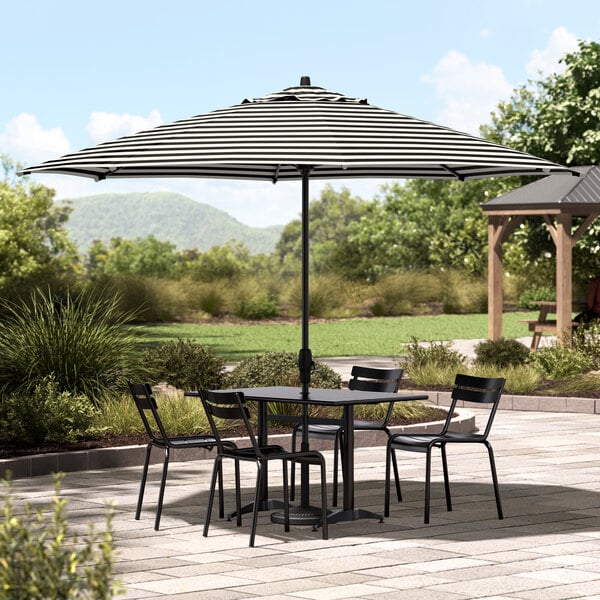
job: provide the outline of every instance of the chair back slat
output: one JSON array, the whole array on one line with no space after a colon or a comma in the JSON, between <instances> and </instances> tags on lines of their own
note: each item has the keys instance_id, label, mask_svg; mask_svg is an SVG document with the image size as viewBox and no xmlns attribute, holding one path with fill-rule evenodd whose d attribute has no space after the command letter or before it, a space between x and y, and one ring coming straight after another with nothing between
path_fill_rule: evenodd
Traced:
<instances>
[{"instance_id":1,"label":"chair back slat","mask_svg":"<svg viewBox=\"0 0 600 600\"><path fill-rule=\"evenodd\" d=\"M457 374L455 381L455 387L452 392L452 402L447 420L443 432L447 431L450 423L450 420L458 401L462 401L476 403L492 405L490 410L486 424L483 430L482 438L486 439L489 435L496 412L499 405L505 382L505 378L484 378L461 374Z\"/></svg>"},{"instance_id":2,"label":"chair back slat","mask_svg":"<svg viewBox=\"0 0 600 600\"><path fill-rule=\"evenodd\" d=\"M157 402L154 397L150 385L146 383L138 383L127 381L134 401L148 435L153 441L165 444L168 444L168 436L159 415Z\"/></svg>"},{"instance_id":3,"label":"chair back slat","mask_svg":"<svg viewBox=\"0 0 600 600\"><path fill-rule=\"evenodd\" d=\"M354 365L351 372L352 377L348 383L348 388L352 390L357 390L369 392L397 393L403 373L403 369L399 368L391 369L383 369ZM380 426L386 427L393 414L394 403L390 401L386 415Z\"/></svg>"},{"instance_id":4,"label":"chair back slat","mask_svg":"<svg viewBox=\"0 0 600 600\"><path fill-rule=\"evenodd\" d=\"M262 456L257 439L250 421L250 415L243 392L232 391L211 391L203 389L199 391L200 397L210 425L213 435L216 439L219 452L225 452L219 426L215 419L219 419L227 421L232 421L241 422L257 458Z\"/></svg>"}]
</instances>

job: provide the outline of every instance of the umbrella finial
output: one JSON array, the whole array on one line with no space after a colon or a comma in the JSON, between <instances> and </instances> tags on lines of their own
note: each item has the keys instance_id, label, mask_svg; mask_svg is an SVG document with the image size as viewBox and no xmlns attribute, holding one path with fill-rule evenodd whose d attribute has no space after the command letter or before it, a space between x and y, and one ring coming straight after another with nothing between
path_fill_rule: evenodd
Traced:
<instances>
[{"instance_id":1,"label":"umbrella finial","mask_svg":"<svg viewBox=\"0 0 600 600\"><path fill-rule=\"evenodd\" d=\"M309 76L301 76L300 82L300 86L311 86L311 81Z\"/></svg>"}]
</instances>

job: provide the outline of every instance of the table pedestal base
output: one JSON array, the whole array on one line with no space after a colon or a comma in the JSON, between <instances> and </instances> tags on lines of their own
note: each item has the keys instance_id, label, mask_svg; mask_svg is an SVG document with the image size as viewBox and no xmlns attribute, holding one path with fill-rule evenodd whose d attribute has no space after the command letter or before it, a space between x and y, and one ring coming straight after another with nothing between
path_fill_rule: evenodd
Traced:
<instances>
[{"instance_id":1,"label":"table pedestal base","mask_svg":"<svg viewBox=\"0 0 600 600\"><path fill-rule=\"evenodd\" d=\"M283 502L273 499L269 499L261 502L259 507L259 511L268 511L278 509L283 507ZM253 512L254 506L254 502L242 506L241 510L241 514L247 514ZM237 510L227 514L227 520L230 521L235 517L237 517Z\"/></svg>"},{"instance_id":2,"label":"table pedestal base","mask_svg":"<svg viewBox=\"0 0 600 600\"><path fill-rule=\"evenodd\" d=\"M347 510L334 510L328 517L328 523L330 524L338 522L351 521L373 518L379 520L380 523L383 523L384 519L382 515L363 509L351 509Z\"/></svg>"},{"instance_id":3,"label":"table pedestal base","mask_svg":"<svg viewBox=\"0 0 600 600\"><path fill-rule=\"evenodd\" d=\"M322 511L320 507L310 506L306 507L297 506L289 508L289 519L290 525L309 526L316 527L322 520ZM285 524L284 511L279 511L271 514L271 522L279 524Z\"/></svg>"}]
</instances>

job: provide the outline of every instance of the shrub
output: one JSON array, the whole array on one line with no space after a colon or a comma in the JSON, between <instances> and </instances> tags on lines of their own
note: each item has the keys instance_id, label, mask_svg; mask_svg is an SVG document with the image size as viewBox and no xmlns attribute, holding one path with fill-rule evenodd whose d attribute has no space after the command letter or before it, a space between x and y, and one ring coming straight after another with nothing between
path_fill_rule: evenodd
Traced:
<instances>
[{"instance_id":1,"label":"shrub","mask_svg":"<svg viewBox=\"0 0 600 600\"><path fill-rule=\"evenodd\" d=\"M60 391L54 378L50 376L41 383L29 394L23 392L11 394L4 398L2 404L2 427L4 435L9 439L26 443L41 443L45 442L70 443L77 441L90 427L96 409L85 396L73 396L70 392Z\"/></svg>"},{"instance_id":2,"label":"shrub","mask_svg":"<svg viewBox=\"0 0 600 600\"><path fill-rule=\"evenodd\" d=\"M582 353L589 357L592 363L592 369L596 370L600 369L600 323L595 321L587 325L587 328L580 326L575 329L573 333L573 349Z\"/></svg>"},{"instance_id":3,"label":"shrub","mask_svg":"<svg viewBox=\"0 0 600 600\"><path fill-rule=\"evenodd\" d=\"M320 275L310 277L309 288L309 300L310 316L318 318L331 317L336 316L336 311L343 307L347 295L346 291L347 283L340 277L328 275ZM292 313L299 315L301 311L302 303L302 291L300 277L295 282L290 285L288 300Z\"/></svg>"},{"instance_id":4,"label":"shrub","mask_svg":"<svg viewBox=\"0 0 600 600\"><path fill-rule=\"evenodd\" d=\"M114 393L123 383L123 374L135 349L135 339L123 325L132 318L118 309L118 297L99 299L88 293L83 293L77 296L67 295L59 298L37 290L29 302L13 304L3 303L4 318L0 325L0 386L4 392L30 392L52 375L58 390L95 399Z\"/></svg>"},{"instance_id":5,"label":"shrub","mask_svg":"<svg viewBox=\"0 0 600 600\"><path fill-rule=\"evenodd\" d=\"M483 341L477 344L474 349L476 357L475 362L481 365L488 365L503 368L512 365L524 364L529 359L530 351L526 346L517 340L502 338L497 340L489 340Z\"/></svg>"},{"instance_id":6,"label":"shrub","mask_svg":"<svg viewBox=\"0 0 600 600\"><path fill-rule=\"evenodd\" d=\"M175 342L167 342L142 352L141 363L145 372L145 378L151 383L167 382L179 389L190 390L196 390L200 388L217 389L222 386L225 366L225 361L211 348L185 340L180 339Z\"/></svg>"},{"instance_id":7,"label":"shrub","mask_svg":"<svg viewBox=\"0 0 600 600\"><path fill-rule=\"evenodd\" d=\"M466 357L451 348L451 342L437 342L432 341L428 345L420 344L417 339L413 337L411 342L405 345L407 350L407 368L420 367L431 365L441 367L448 367L456 369L466 366Z\"/></svg>"},{"instance_id":8,"label":"shrub","mask_svg":"<svg viewBox=\"0 0 600 600\"><path fill-rule=\"evenodd\" d=\"M98 297L108 298L117 296L119 310L132 316L136 321L151 322L166 322L173 321L180 317L185 310L185 301L179 281L161 278L126 274L111 276L105 276L93 280L91 286Z\"/></svg>"},{"instance_id":9,"label":"shrub","mask_svg":"<svg viewBox=\"0 0 600 600\"><path fill-rule=\"evenodd\" d=\"M553 288L546 286L539 285L530 287L525 290L519 295L518 302L519 307L529 310L538 309L537 305L531 303L538 301L554 301L556 298L556 294Z\"/></svg>"},{"instance_id":10,"label":"shrub","mask_svg":"<svg viewBox=\"0 0 600 600\"><path fill-rule=\"evenodd\" d=\"M279 314L279 309L273 293L271 290L265 288L259 280L252 278L247 278L238 283L235 289L234 297L232 301L232 311L235 316L244 319L257 320L274 317Z\"/></svg>"},{"instance_id":11,"label":"shrub","mask_svg":"<svg viewBox=\"0 0 600 600\"><path fill-rule=\"evenodd\" d=\"M557 344L542 348L531 354L530 361L532 365L538 368L550 379L562 379L574 375L590 371L593 367L593 361L590 356L580 351L567 348Z\"/></svg>"},{"instance_id":12,"label":"shrub","mask_svg":"<svg viewBox=\"0 0 600 600\"><path fill-rule=\"evenodd\" d=\"M182 395L166 395L156 394L156 398L161 419L167 431L173 435L191 435L211 432L205 412L199 399L186 397ZM137 409L131 395L127 394L117 398L112 398L103 403L96 415L94 421L95 428L113 433L144 433L145 430Z\"/></svg>"},{"instance_id":13,"label":"shrub","mask_svg":"<svg viewBox=\"0 0 600 600\"><path fill-rule=\"evenodd\" d=\"M433 275L420 272L405 272L383 278L374 286L374 292L377 298L371 307L371 311L374 316L393 316L409 314L413 314L418 311L419 305L439 300L441 295L441 287L439 279Z\"/></svg>"},{"instance_id":14,"label":"shrub","mask_svg":"<svg viewBox=\"0 0 600 600\"><path fill-rule=\"evenodd\" d=\"M298 355L291 352L272 352L252 356L241 361L228 376L226 382L228 387L299 386L300 386L298 363ZM311 378L311 383L314 387L335 389L341 387L341 377L332 369L319 361L315 361L314 368Z\"/></svg>"},{"instance_id":15,"label":"shrub","mask_svg":"<svg viewBox=\"0 0 600 600\"><path fill-rule=\"evenodd\" d=\"M106 531L97 533L91 525L88 535L82 540L70 532L65 512L67 501L59 496L62 475L54 475L55 494L52 503L53 514L49 518L42 509L34 510L30 504L26 504L24 514L16 514L13 508L10 481L2 480L7 490L4 496L4 519L0 524L0 588L3 597L15 600L79 599L106 600L122 593L121 583L112 580L113 562L112 509L106 513Z\"/></svg>"},{"instance_id":16,"label":"shrub","mask_svg":"<svg viewBox=\"0 0 600 600\"><path fill-rule=\"evenodd\" d=\"M509 365L504 367L493 366L489 365L477 365L468 370L470 374L481 377L503 377L507 380L504 389L504 393L515 394L525 394L530 393L537 389L542 379L542 375L540 371L532 365L524 364Z\"/></svg>"},{"instance_id":17,"label":"shrub","mask_svg":"<svg viewBox=\"0 0 600 600\"><path fill-rule=\"evenodd\" d=\"M466 278L463 274L453 271L442 273L442 295L443 309L444 313L449 314L479 313L487 311L487 283L483 281Z\"/></svg>"}]
</instances>

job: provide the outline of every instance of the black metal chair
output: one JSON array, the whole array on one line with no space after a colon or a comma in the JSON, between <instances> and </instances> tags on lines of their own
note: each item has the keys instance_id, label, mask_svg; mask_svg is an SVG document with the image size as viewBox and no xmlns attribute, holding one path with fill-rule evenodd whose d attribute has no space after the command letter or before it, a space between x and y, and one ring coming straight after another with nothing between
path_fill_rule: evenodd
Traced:
<instances>
[{"instance_id":1,"label":"black metal chair","mask_svg":"<svg viewBox=\"0 0 600 600\"><path fill-rule=\"evenodd\" d=\"M217 455L215 459L211 483L209 499L203 535L207 537L208 533L214 499L216 478L222 471L222 461L226 458L233 459L235 468L236 512L236 522L239 527L242 523L242 516L240 478L240 461L247 461L255 463L257 467L257 475L252 514L252 519L249 546L254 547L258 513L261 501L261 492L265 487L268 461L281 460L283 468L283 491L284 525L286 533L290 530L289 509L288 462L320 466L322 498L322 530L323 540L328 538L327 514L326 464L323 455L316 451L289 452L279 445L260 446L250 421L250 414L242 392L232 391L214 391L200 390L200 396L217 444ZM232 448L225 445L220 436L216 419L241 422L248 438L249 446Z\"/></svg>"},{"instance_id":2,"label":"black metal chair","mask_svg":"<svg viewBox=\"0 0 600 600\"><path fill-rule=\"evenodd\" d=\"M158 500L158 504L154 529L159 530L161 516L170 455L170 450L185 448L206 448L210 450L216 446L216 441L214 437L206 435L186 436L173 437L168 435L159 415L157 402L153 395L150 385L146 383L136 383L128 381L130 390L150 440L147 447L136 511L135 520L140 519L145 488L152 447L162 449L164 453L163 467ZM220 477L220 506L221 516L224 512L222 494L222 477Z\"/></svg>"},{"instance_id":3,"label":"black metal chair","mask_svg":"<svg viewBox=\"0 0 600 600\"><path fill-rule=\"evenodd\" d=\"M348 383L348 389L355 390L394 393L398 391L403 372L402 368L388 369L374 368L356 365L352 367L351 378ZM311 418L308 428L309 438L330 440L334 440L333 492L332 505L337 507L338 493L338 462L341 458L341 444L343 444L343 429L341 420ZM393 413L394 402L390 402L384 419L380 421L354 420L354 430L363 430L384 431L389 437L390 433L388 425ZM291 449L295 451L297 435L302 436L302 425L299 423L293 428ZM295 480L295 472L292 467L291 487L292 491L291 497L294 498ZM394 469L397 474L397 465L394 457ZM342 472L345 465L342 464Z\"/></svg>"},{"instance_id":4,"label":"black metal chair","mask_svg":"<svg viewBox=\"0 0 600 600\"><path fill-rule=\"evenodd\" d=\"M397 450L426 453L425 498L424 523L429 524L430 506L431 452L433 448L440 448L441 453L447 510L452 510L446 454L446 445L455 443L484 444L488 452L498 515L498 519L503 519L497 476L492 446L487 439L499 404L505 382L505 378L484 378L458 374L455 379L455 385L451 396L452 400L446 420L440 433L434 434L397 434L390 437L387 443L384 516L389 516L390 494L390 463ZM482 433L463 433L449 431L451 420L459 401L491 405L487 421ZM398 475L395 474L398 501L402 501Z\"/></svg>"}]
</instances>

